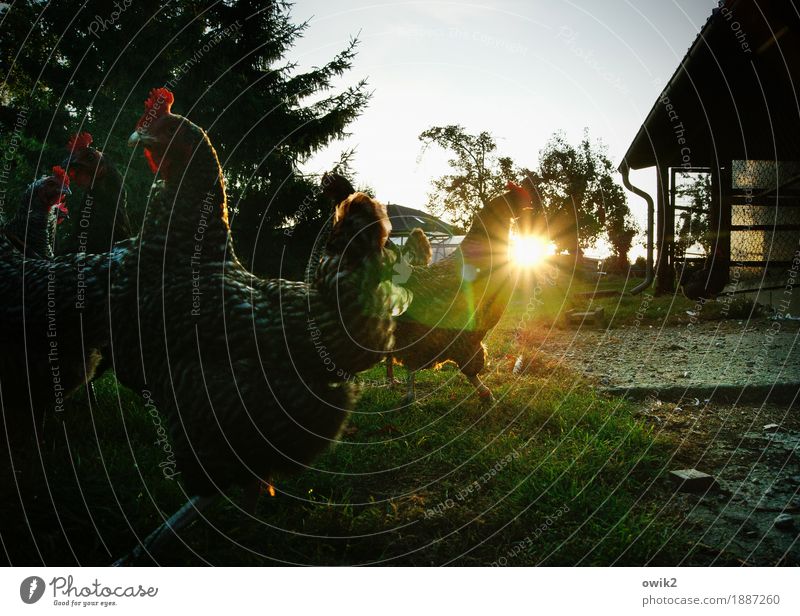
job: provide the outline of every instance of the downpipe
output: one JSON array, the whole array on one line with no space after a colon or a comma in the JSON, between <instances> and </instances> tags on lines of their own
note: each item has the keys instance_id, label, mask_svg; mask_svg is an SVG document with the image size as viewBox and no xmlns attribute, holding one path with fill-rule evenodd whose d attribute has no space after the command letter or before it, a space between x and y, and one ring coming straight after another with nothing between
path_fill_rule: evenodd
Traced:
<instances>
[{"instance_id":1,"label":"downpipe","mask_svg":"<svg viewBox=\"0 0 800 616\"><path fill-rule=\"evenodd\" d=\"M647 250L645 280L641 283L629 291L629 295L637 295L652 285L654 278L654 248L653 239L654 235L653 231L654 225L654 203L652 197L647 193L641 189L631 184L629 177L630 170L629 166L625 163L620 170L622 176L623 184L627 190L635 194L645 200L647 204Z\"/></svg>"}]
</instances>

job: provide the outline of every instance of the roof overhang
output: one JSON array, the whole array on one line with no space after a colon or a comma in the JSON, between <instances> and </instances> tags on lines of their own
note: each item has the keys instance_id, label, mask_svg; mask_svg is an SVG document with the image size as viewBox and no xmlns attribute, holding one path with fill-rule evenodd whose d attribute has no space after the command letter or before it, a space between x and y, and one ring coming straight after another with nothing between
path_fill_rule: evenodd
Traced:
<instances>
[{"instance_id":1,"label":"roof overhang","mask_svg":"<svg viewBox=\"0 0 800 616\"><path fill-rule=\"evenodd\" d=\"M681 166L708 167L734 159L798 160L800 156L800 19L795 0L728 0L715 9L654 105L627 151L620 167L635 169L657 166L677 167Z\"/></svg>"},{"instance_id":2,"label":"roof overhang","mask_svg":"<svg viewBox=\"0 0 800 616\"><path fill-rule=\"evenodd\" d=\"M386 204L387 214L392 225L392 235L407 235L415 228L420 228L427 234L437 234L451 236L458 232L457 228L428 213L401 205L390 203Z\"/></svg>"}]
</instances>

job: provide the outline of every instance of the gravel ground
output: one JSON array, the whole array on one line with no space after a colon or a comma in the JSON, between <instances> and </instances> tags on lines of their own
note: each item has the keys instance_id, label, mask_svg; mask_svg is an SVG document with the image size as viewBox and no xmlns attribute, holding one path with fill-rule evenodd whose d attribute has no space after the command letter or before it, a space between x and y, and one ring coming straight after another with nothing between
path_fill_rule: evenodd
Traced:
<instances>
[{"instance_id":1,"label":"gravel ground","mask_svg":"<svg viewBox=\"0 0 800 616\"><path fill-rule=\"evenodd\" d=\"M602 386L619 387L658 388L666 386L731 385L770 385L776 383L800 383L800 321L775 321L762 319L748 321L723 321L690 323L680 327L629 326L607 330L594 329L588 326L575 329L554 329L544 333L533 350L564 362L586 376L596 378Z\"/></svg>"},{"instance_id":2,"label":"gravel ground","mask_svg":"<svg viewBox=\"0 0 800 616\"><path fill-rule=\"evenodd\" d=\"M587 326L538 332L530 339L525 361L543 358L565 364L604 388L620 393L637 390L641 393L638 414L658 432L676 444L675 453L665 463L663 508L677 511L696 538L695 548L683 564L750 565L800 565L800 400L791 401L798 387L788 387L790 394L781 404L764 403L766 388L778 384L800 384L800 322L760 319L748 321L716 321L661 328L644 325L605 330ZM673 485L668 471L693 468L715 477L714 488L702 494L687 493ZM724 403L718 393L695 397L695 393L720 386L739 388L745 385L757 392L759 403ZM674 395L672 403L659 396L668 390Z\"/></svg>"},{"instance_id":3,"label":"gravel ground","mask_svg":"<svg viewBox=\"0 0 800 616\"><path fill-rule=\"evenodd\" d=\"M676 508L695 538L695 549L682 564L753 565L757 566L800 565L800 417L797 410L775 405L701 404L697 406L683 402L681 406L652 399L643 404L638 414L657 431L677 445L671 460L665 461L669 470L693 468L713 476L717 483L706 492L694 493L676 488L666 472L664 481L672 495L664 499L663 505L667 510Z\"/></svg>"}]
</instances>

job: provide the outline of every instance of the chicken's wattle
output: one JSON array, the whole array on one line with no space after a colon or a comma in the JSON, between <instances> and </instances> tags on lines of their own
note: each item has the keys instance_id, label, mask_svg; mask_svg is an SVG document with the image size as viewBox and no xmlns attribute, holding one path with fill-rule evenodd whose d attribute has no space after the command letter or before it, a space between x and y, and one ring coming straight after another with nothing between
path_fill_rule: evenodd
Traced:
<instances>
[{"instance_id":1,"label":"chicken's wattle","mask_svg":"<svg viewBox=\"0 0 800 616\"><path fill-rule=\"evenodd\" d=\"M154 174L158 172L159 166L154 157L152 153L149 149L145 148L144 151L145 157L149 167Z\"/></svg>"}]
</instances>

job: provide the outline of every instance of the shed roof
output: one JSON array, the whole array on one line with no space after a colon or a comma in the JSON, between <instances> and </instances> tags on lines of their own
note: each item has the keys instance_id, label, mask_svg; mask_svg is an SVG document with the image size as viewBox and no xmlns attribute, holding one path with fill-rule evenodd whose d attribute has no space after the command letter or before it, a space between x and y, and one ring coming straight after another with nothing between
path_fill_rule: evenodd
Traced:
<instances>
[{"instance_id":1,"label":"shed roof","mask_svg":"<svg viewBox=\"0 0 800 616\"><path fill-rule=\"evenodd\" d=\"M449 235L454 235L460 232L457 228L426 212L401 205L390 203L386 204L387 214L391 222L393 235L410 233L413 229L418 227L427 233L433 233Z\"/></svg>"},{"instance_id":2,"label":"shed roof","mask_svg":"<svg viewBox=\"0 0 800 616\"><path fill-rule=\"evenodd\" d=\"M727 0L714 10L649 113L630 146L620 166L637 169L655 166L713 166L718 158L721 163L734 159L800 160L800 81L800 14L797 0Z\"/></svg>"}]
</instances>

